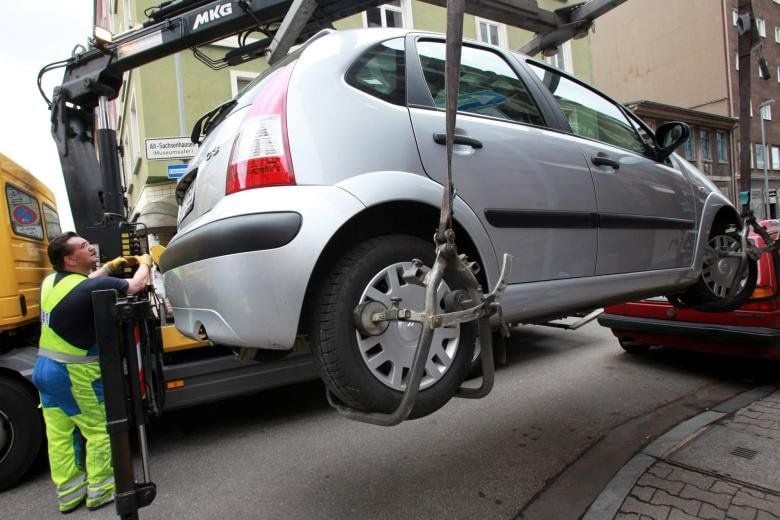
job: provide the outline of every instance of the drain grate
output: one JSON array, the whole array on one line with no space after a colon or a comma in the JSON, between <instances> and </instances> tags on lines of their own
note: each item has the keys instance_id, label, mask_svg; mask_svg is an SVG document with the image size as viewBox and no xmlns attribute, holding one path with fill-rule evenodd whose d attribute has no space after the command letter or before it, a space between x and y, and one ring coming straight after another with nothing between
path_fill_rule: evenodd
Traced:
<instances>
[{"instance_id":1,"label":"drain grate","mask_svg":"<svg viewBox=\"0 0 780 520\"><path fill-rule=\"evenodd\" d=\"M759 452L755 450L743 447L737 447L730 453L733 455L750 460L754 459Z\"/></svg>"}]
</instances>

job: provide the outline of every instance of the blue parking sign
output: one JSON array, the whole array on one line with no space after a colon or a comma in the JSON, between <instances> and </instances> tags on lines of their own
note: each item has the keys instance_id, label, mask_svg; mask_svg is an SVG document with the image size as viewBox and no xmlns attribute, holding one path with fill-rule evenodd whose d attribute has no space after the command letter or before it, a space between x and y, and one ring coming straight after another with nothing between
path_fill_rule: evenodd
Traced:
<instances>
[{"instance_id":1,"label":"blue parking sign","mask_svg":"<svg viewBox=\"0 0 780 520\"><path fill-rule=\"evenodd\" d=\"M182 177L187 168L187 164L172 164L167 166L167 175L168 179L178 179Z\"/></svg>"}]
</instances>

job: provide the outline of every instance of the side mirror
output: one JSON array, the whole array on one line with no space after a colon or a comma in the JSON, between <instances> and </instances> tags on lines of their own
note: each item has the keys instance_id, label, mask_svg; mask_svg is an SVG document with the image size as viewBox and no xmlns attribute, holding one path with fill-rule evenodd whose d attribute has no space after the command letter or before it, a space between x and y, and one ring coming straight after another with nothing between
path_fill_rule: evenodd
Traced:
<instances>
[{"instance_id":1,"label":"side mirror","mask_svg":"<svg viewBox=\"0 0 780 520\"><path fill-rule=\"evenodd\" d=\"M680 146L690 138L691 132L690 128L686 123L680 122L670 122L659 126L655 134L657 146L656 152L659 160L664 160Z\"/></svg>"}]
</instances>

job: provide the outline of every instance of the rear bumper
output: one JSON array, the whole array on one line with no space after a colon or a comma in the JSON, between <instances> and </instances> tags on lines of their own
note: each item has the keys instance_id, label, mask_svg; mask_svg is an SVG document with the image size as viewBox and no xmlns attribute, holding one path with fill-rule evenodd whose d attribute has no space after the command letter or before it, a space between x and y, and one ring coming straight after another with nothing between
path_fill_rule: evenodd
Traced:
<instances>
[{"instance_id":1,"label":"rear bumper","mask_svg":"<svg viewBox=\"0 0 780 520\"><path fill-rule=\"evenodd\" d=\"M611 328L613 333L619 340L707 353L762 359L780 360L780 330L771 328L729 326L689 322L678 322L650 318L605 314L598 319L601 325Z\"/></svg>"},{"instance_id":2,"label":"rear bumper","mask_svg":"<svg viewBox=\"0 0 780 520\"><path fill-rule=\"evenodd\" d=\"M295 238L301 228L302 216L296 212L277 212L273 213L259 213L233 216L208 223L172 241L161 257L160 268L163 272L197 261L234 254L278 248L287 244Z\"/></svg>"},{"instance_id":3,"label":"rear bumper","mask_svg":"<svg viewBox=\"0 0 780 520\"><path fill-rule=\"evenodd\" d=\"M286 350L293 347L305 296L311 275L324 248L338 229L364 206L348 192L332 186L287 186L254 189L224 197L213 209L188 225L172 240L162 258L166 295L172 304L176 328L186 336L195 338L203 328L210 340L218 344L242 347Z\"/></svg>"},{"instance_id":4,"label":"rear bumper","mask_svg":"<svg viewBox=\"0 0 780 520\"><path fill-rule=\"evenodd\" d=\"M610 328L614 331L640 333L661 336L675 336L695 338L696 341L704 341L718 343L750 343L768 346L780 346L780 329L756 327L740 327L687 322L683 322L609 314L603 314L597 319L600 325Z\"/></svg>"}]
</instances>

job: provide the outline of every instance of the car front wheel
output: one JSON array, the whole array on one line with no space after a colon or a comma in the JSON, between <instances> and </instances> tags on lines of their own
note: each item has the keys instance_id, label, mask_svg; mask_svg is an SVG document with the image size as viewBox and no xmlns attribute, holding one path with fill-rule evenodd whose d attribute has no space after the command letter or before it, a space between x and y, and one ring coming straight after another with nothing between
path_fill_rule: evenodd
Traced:
<instances>
[{"instance_id":1,"label":"car front wheel","mask_svg":"<svg viewBox=\"0 0 780 520\"><path fill-rule=\"evenodd\" d=\"M755 289L757 278L757 265L755 260L747 258L741 272L737 272L740 268L740 259L738 255L742 250L739 238L733 235L721 232L714 234L708 241L704 254L701 274L697 282L683 293L669 297L670 302L680 307L690 307L698 310L712 312L727 312L741 307L750 297ZM739 281L735 290L731 290L733 283L735 279Z\"/></svg>"},{"instance_id":2,"label":"car front wheel","mask_svg":"<svg viewBox=\"0 0 780 520\"><path fill-rule=\"evenodd\" d=\"M435 258L433 245L415 237L404 235L389 235L368 240L354 247L344 255L321 286L315 302L315 312L310 339L323 378L329 390L346 405L363 411L389 413L395 410L406 387L422 326L418 323L394 321L379 335L364 335L353 325L353 313L357 305L374 300L390 308L392 299L401 298L400 307L419 311L424 309L425 287L404 282L402 273L416 257L429 267ZM465 378L473 354L476 335L475 322L435 329L416 403L409 418L421 417L436 411L450 399ZM444 279L438 287L438 312L444 312L444 295L456 288L452 280Z\"/></svg>"}]
</instances>

